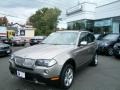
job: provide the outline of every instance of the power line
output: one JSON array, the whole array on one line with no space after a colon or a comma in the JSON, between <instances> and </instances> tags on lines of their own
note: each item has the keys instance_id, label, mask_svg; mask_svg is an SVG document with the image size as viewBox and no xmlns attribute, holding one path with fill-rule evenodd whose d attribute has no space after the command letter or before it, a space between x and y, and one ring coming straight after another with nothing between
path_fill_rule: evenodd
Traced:
<instances>
[{"instance_id":1,"label":"power line","mask_svg":"<svg viewBox=\"0 0 120 90\"><path fill-rule=\"evenodd\" d=\"M64 6L67 4L59 3L58 1L56 2L52 0L52 4L51 1L46 0L48 1L44 1L36 0L38 1L45 4L46 6L46 4L50 5L54 6L52 5L56 6L57 4L61 7L65 8L66 9L68 7ZM2 13L0 12L1 15L3 15L16 18L22 19L26 19L24 18L23 18L13 15ZM61 14L64 15L66 14Z\"/></svg>"},{"instance_id":2,"label":"power line","mask_svg":"<svg viewBox=\"0 0 120 90\"><path fill-rule=\"evenodd\" d=\"M67 9L68 7L67 8L65 2L64 4L57 1L58 2L56 2L52 0L53 1L47 1L49 0L45 1L37 0L38 1L45 4L52 5L53 6L54 4L54 6L58 5L62 8L63 8ZM51 2L52 2L52 3L51 4Z\"/></svg>"},{"instance_id":3,"label":"power line","mask_svg":"<svg viewBox=\"0 0 120 90\"><path fill-rule=\"evenodd\" d=\"M0 12L1 15L3 15L16 18L22 19L26 19L24 18L18 17L13 15L2 13Z\"/></svg>"}]
</instances>

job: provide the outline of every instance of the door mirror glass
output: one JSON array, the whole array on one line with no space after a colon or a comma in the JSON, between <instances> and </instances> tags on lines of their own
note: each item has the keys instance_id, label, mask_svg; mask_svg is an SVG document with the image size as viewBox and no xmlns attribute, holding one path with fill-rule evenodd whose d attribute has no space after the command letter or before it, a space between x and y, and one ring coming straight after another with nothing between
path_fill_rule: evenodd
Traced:
<instances>
[{"instance_id":1,"label":"door mirror glass","mask_svg":"<svg viewBox=\"0 0 120 90\"><path fill-rule=\"evenodd\" d=\"M80 45L85 46L88 44L87 41L82 41L80 44Z\"/></svg>"}]
</instances>

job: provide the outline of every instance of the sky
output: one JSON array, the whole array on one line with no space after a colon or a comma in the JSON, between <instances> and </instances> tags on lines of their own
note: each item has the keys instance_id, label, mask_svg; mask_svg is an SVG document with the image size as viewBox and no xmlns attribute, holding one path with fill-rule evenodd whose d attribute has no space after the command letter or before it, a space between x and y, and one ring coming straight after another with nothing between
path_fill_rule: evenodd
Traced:
<instances>
[{"instance_id":1,"label":"sky","mask_svg":"<svg viewBox=\"0 0 120 90\"><path fill-rule=\"evenodd\" d=\"M17 22L21 24L25 24L25 23L31 15L35 13L35 11L44 7L55 7L59 8L62 12L61 17L64 17L66 10L67 9L75 5L79 2L81 2L84 0L0 0L0 16L7 16L7 17L10 23L11 22ZM90 0L92 1L96 3L97 3L98 6L104 4L114 1L116 0Z\"/></svg>"}]
</instances>

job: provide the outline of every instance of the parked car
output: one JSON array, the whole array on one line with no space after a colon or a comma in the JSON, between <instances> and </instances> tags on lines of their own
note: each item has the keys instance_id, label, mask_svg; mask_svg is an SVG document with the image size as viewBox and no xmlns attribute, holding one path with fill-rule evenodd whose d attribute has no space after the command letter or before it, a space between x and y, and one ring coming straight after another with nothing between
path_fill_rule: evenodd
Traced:
<instances>
[{"instance_id":1,"label":"parked car","mask_svg":"<svg viewBox=\"0 0 120 90\"><path fill-rule=\"evenodd\" d=\"M102 40L98 42L98 48L97 52L102 53L104 53L108 55L113 55L113 48L114 44L120 41L120 35L118 34L109 34L105 36Z\"/></svg>"},{"instance_id":2,"label":"parked car","mask_svg":"<svg viewBox=\"0 0 120 90\"><path fill-rule=\"evenodd\" d=\"M10 46L11 45L5 44L0 41L0 56L9 55L11 54L12 50Z\"/></svg>"},{"instance_id":3,"label":"parked car","mask_svg":"<svg viewBox=\"0 0 120 90\"><path fill-rule=\"evenodd\" d=\"M30 45L35 45L40 43L47 37L45 36L37 36L33 37L31 40L30 38L30 43L29 41Z\"/></svg>"},{"instance_id":4,"label":"parked car","mask_svg":"<svg viewBox=\"0 0 120 90\"><path fill-rule=\"evenodd\" d=\"M12 40L7 38L3 38L2 41L3 43L7 44L12 45Z\"/></svg>"},{"instance_id":5,"label":"parked car","mask_svg":"<svg viewBox=\"0 0 120 90\"><path fill-rule=\"evenodd\" d=\"M114 55L116 58L120 58L120 42L119 42L115 44L113 50L114 48L113 53L114 51Z\"/></svg>"},{"instance_id":6,"label":"parked car","mask_svg":"<svg viewBox=\"0 0 120 90\"><path fill-rule=\"evenodd\" d=\"M16 45L21 46L25 46L26 44L26 42L23 38L19 37L13 37L12 41L12 45L15 46Z\"/></svg>"},{"instance_id":7,"label":"parked car","mask_svg":"<svg viewBox=\"0 0 120 90\"><path fill-rule=\"evenodd\" d=\"M72 84L74 77L74 75L78 68L79 68L87 64L89 64L93 66L96 66L98 63L97 55L96 53L97 45L95 41L95 38L93 34L87 31L58 31L51 34L39 45L32 46L16 52L12 54L10 61L9 59L10 64L9 68L11 73L12 74L18 77L28 80L36 82L42 82L49 83L53 82L58 83L58 85L65 89L69 88Z\"/></svg>"},{"instance_id":8,"label":"parked car","mask_svg":"<svg viewBox=\"0 0 120 90\"><path fill-rule=\"evenodd\" d=\"M108 34L94 34L96 40L100 40Z\"/></svg>"}]
</instances>

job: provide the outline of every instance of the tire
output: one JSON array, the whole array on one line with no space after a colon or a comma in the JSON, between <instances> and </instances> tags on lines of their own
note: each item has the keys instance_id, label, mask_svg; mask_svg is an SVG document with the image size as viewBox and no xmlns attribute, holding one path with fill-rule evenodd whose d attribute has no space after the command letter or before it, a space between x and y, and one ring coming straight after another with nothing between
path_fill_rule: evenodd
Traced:
<instances>
[{"instance_id":1,"label":"tire","mask_svg":"<svg viewBox=\"0 0 120 90\"><path fill-rule=\"evenodd\" d=\"M96 53L93 57L92 62L91 61L90 66L97 66L98 64L98 55Z\"/></svg>"},{"instance_id":2,"label":"tire","mask_svg":"<svg viewBox=\"0 0 120 90\"><path fill-rule=\"evenodd\" d=\"M71 84L72 85L74 78L74 70L72 65L70 64L68 64L64 66L60 76L60 85L62 89L66 89L70 88Z\"/></svg>"},{"instance_id":3,"label":"tire","mask_svg":"<svg viewBox=\"0 0 120 90\"><path fill-rule=\"evenodd\" d=\"M115 58L119 59L120 57L120 56L116 55L115 56L114 54Z\"/></svg>"},{"instance_id":4,"label":"tire","mask_svg":"<svg viewBox=\"0 0 120 90\"><path fill-rule=\"evenodd\" d=\"M113 48L109 48L108 51L108 55L111 56L113 55Z\"/></svg>"}]
</instances>

